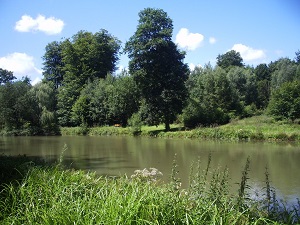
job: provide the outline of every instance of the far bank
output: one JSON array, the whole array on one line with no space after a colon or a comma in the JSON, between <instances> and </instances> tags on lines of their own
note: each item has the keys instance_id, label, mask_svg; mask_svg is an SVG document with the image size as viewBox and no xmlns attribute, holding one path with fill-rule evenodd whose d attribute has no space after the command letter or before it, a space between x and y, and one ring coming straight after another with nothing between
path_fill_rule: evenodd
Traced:
<instances>
[{"instance_id":1,"label":"far bank","mask_svg":"<svg viewBox=\"0 0 300 225\"><path fill-rule=\"evenodd\" d=\"M213 140L236 141L256 141L279 142L293 142L299 144L300 140L300 126L299 124L287 121L277 121L270 117L264 116L256 116L254 117L232 121L228 124L220 126L200 127L190 130L185 129L181 124L172 124L170 131L166 132L163 125L155 126L127 127L110 126L98 127L61 127L61 135L87 135L92 136L107 135L118 135L143 136L165 138L181 138L198 139Z\"/></svg>"}]
</instances>

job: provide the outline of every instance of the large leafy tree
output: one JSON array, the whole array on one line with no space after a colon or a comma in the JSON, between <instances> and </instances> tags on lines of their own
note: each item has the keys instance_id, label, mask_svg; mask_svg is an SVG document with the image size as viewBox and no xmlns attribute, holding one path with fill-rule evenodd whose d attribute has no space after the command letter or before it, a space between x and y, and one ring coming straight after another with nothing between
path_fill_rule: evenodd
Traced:
<instances>
[{"instance_id":1,"label":"large leafy tree","mask_svg":"<svg viewBox=\"0 0 300 225\"><path fill-rule=\"evenodd\" d=\"M55 88L58 88L62 84L64 72L63 70L64 64L62 60L62 53L63 43L65 42L59 42L55 41L48 44L45 49L45 53L43 57L42 57L44 61L43 64L44 65L43 70L44 70L43 75L46 80L49 81L53 82Z\"/></svg>"},{"instance_id":2,"label":"large leafy tree","mask_svg":"<svg viewBox=\"0 0 300 225\"><path fill-rule=\"evenodd\" d=\"M167 13L160 9L146 8L139 13L139 23L136 31L126 44L125 49L130 59L129 66L129 70L137 83L145 102L147 108L150 109L147 116L151 124L157 124L164 121L166 130L170 130L170 124L175 118L176 114L180 113L183 107L187 92L184 84L187 79L187 75L188 69L187 65L183 63L184 53L180 52L175 44L171 39L173 30L172 20L168 17Z\"/></svg>"},{"instance_id":3,"label":"large leafy tree","mask_svg":"<svg viewBox=\"0 0 300 225\"><path fill-rule=\"evenodd\" d=\"M107 74L113 72L116 68L116 62L118 61L118 57L120 46L120 41L111 35L106 30L102 30L94 34L90 32L80 31L70 39L65 40L62 49L62 61L64 65L63 68L64 75L62 85L59 89L58 96L58 117L60 125L66 126L75 125L72 120L72 108L80 95L81 90L90 82L99 78L105 78ZM80 107L86 101L81 99L81 103L76 108Z\"/></svg>"}]
</instances>

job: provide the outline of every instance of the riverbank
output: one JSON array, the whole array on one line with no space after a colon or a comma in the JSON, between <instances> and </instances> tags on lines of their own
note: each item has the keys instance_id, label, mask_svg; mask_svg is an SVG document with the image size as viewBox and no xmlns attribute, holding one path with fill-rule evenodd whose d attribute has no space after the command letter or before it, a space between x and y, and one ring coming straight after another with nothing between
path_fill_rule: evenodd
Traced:
<instances>
[{"instance_id":1,"label":"riverbank","mask_svg":"<svg viewBox=\"0 0 300 225\"><path fill-rule=\"evenodd\" d=\"M239 191L236 195L230 195L228 189L229 175L227 169L210 169L210 158L206 166L199 163L193 167L190 177L190 185L188 189L181 189L178 174L179 169L174 159L170 183L161 183L159 178L163 175L154 168L136 171L131 177L100 177L93 173L86 173L80 170L63 169L59 163L51 166L40 166L35 162L27 162L23 156L19 161L16 157L5 157L3 166L14 164L15 168L22 168L22 173L16 174L18 182L8 183L14 180L13 176L6 180L6 184L1 184L0 201L1 208L0 219L0 224L117 224L256 224L296 224L299 220L299 209L300 205L290 210L281 203L274 201L271 196L272 192L266 171L266 195L259 200L250 200L247 193L248 181L249 161L246 162L244 171L241 171L241 179ZM16 161L23 164L17 166ZM206 169L200 169L201 166Z\"/></svg>"},{"instance_id":2,"label":"riverbank","mask_svg":"<svg viewBox=\"0 0 300 225\"><path fill-rule=\"evenodd\" d=\"M291 142L300 143L300 125L295 123L284 121L275 121L273 118L265 116L257 116L240 120L236 120L226 125L210 127L200 127L191 130L187 130L182 126L175 124L171 125L171 129L169 132L165 132L163 125L157 126L142 126L138 132L134 129L130 127L125 128L119 127L95 127L91 128L77 127L65 127L61 128L62 135L88 135L92 136L103 135L132 135L167 138L187 138L198 139L215 140L238 141L256 141L279 142Z\"/></svg>"}]
</instances>

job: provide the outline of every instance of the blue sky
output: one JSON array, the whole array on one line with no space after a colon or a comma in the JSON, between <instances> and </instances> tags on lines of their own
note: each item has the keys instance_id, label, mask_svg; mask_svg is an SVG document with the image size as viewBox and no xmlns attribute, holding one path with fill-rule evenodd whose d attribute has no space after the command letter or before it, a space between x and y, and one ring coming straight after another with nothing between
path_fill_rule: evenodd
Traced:
<instances>
[{"instance_id":1,"label":"blue sky","mask_svg":"<svg viewBox=\"0 0 300 225\"><path fill-rule=\"evenodd\" d=\"M185 61L192 68L196 65L203 65L209 62L214 65L218 54L222 54L232 49L240 52L245 64L254 65L261 63L268 63L283 57L295 58L295 51L300 50L300 0L251 0L246 1L240 0L212 0L208 1L192 0L113 0L109 1L95 0L76 1L66 0L0 0L0 68L7 69L14 72L17 78L28 75L33 83L42 78L42 57L45 52L45 47L48 43L71 37L79 31L84 30L95 33L101 29L105 29L111 34L121 40L123 45L134 33L138 24L138 13L146 7L159 8L167 12L174 24L173 39L179 47L187 52ZM118 64L119 68L126 68L128 64L128 59L126 55L122 55Z\"/></svg>"}]
</instances>

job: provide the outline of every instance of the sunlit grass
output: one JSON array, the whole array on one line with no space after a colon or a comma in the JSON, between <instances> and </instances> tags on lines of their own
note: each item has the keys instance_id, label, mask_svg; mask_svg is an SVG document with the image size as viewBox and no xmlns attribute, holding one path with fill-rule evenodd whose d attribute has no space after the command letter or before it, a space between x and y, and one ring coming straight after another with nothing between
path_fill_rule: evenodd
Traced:
<instances>
[{"instance_id":1,"label":"sunlit grass","mask_svg":"<svg viewBox=\"0 0 300 225\"><path fill-rule=\"evenodd\" d=\"M299 207L289 211L282 208L276 208L278 204L270 198L265 198L269 201L267 205L265 200L253 201L247 197L248 179L248 160L241 176L240 192L235 195L229 194L228 180L229 176L227 169L210 168L210 157L207 164L202 170L200 160L191 167L190 184L188 189L181 189L178 174L178 167L174 158L170 183L161 183L158 179L161 175L159 171L153 168L136 171L133 176L129 177L124 176L119 178L99 177L94 173L75 170L64 170L60 164L48 167L41 167L33 166L28 168L28 172L18 184L5 184L3 190L0 194L0 224L108 224L296 224L299 219Z\"/></svg>"},{"instance_id":2,"label":"sunlit grass","mask_svg":"<svg viewBox=\"0 0 300 225\"><path fill-rule=\"evenodd\" d=\"M219 126L203 127L199 127L191 130L187 130L180 124L172 124L170 131L166 132L163 124L156 126L142 126L139 132L134 131L129 127L115 127L111 126L86 128L79 127L67 128L62 128L61 131L62 135L116 135L127 135L131 136L135 135L165 138L191 138L215 140L238 141L261 141L280 142L285 141L300 142L300 125L287 121L275 121L272 117L264 116L257 116L240 120L234 120L228 124Z\"/></svg>"}]
</instances>

